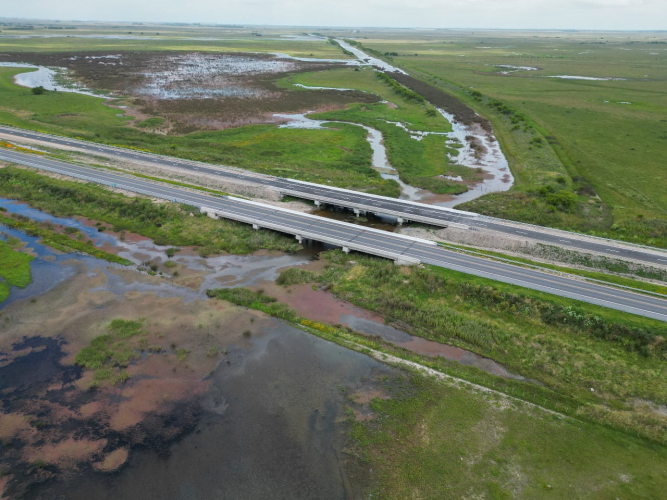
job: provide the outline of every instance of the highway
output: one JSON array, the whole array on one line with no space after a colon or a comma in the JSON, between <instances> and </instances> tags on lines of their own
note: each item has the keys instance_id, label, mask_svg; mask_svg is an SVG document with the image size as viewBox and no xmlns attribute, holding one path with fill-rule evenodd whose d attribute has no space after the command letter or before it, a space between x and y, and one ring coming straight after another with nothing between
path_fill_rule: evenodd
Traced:
<instances>
[{"instance_id":1,"label":"highway","mask_svg":"<svg viewBox=\"0 0 667 500\"><path fill-rule=\"evenodd\" d=\"M122 189L194 206L212 216L227 218L251 224L257 228L267 228L294 235L300 240L306 238L336 245L346 250L355 250L392 259L400 263L412 264L421 262L550 293L660 320L667 321L667 300L591 283L458 253L439 247L432 242L301 213L231 197L220 197L98 169L90 168L50 159L40 155L27 154L9 150L1 150L0 159L62 174Z\"/></svg>"},{"instance_id":2,"label":"highway","mask_svg":"<svg viewBox=\"0 0 667 500\"><path fill-rule=\"evenodd\" d=\"M105 154L132 161L140 161L160 166L175 167L191 170L195 173L227 178L242 182L262 185L284 194L352 209L397 217L406 221L410 220L444 227L461 225L483 231L496 231L523 239L531 239L545 244L599 253L616 258L629 258L650 264L667 265L667 252L657 249L645 250L639 246L630 247L617 245L612 241L601 239L591 240L578 238L575 234L536 226L509 224L501 220L472 213L408 201L378 196L306 182L253 173L234 168L217 166L147 153L9 127L0 126L0 133L10 134L24 139L46 141L55 147L62 146L75 147L93 154Z\"/></svg>"}]
</instances>

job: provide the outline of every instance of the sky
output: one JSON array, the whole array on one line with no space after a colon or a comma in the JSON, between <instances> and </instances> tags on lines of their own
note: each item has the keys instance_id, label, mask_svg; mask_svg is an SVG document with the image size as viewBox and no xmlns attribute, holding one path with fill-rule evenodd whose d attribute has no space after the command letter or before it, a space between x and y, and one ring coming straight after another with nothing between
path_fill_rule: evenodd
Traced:
<instances>
[{"instance_id":1,"label":"sky","mask_svg":"<svg viewBox=\"0 0 667 500\"><path fill-rule=\"evenodd\" d=\"M6 0L0 13L4 17L93 21L181 22L236 24L371 27L481 28L526 29L667 30L667 0L138 0L28 0L14 1Z\"/></svg>"}]
</instances>

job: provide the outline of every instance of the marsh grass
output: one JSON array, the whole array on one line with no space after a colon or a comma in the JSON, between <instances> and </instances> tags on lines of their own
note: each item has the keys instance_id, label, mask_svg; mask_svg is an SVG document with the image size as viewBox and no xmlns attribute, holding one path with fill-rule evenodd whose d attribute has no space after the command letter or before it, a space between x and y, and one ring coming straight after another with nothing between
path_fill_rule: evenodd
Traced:
<instances>
[{"instance_id":1,"label":"marsh grass","mask_svg":"<svg viewBox=\"0 0 667 500\"><path fill-rule=\"evenodd\" d=\"M129 374L125 369L132 360L139 359L139 355L130 340L145 333L145 322L141 320L133 320L113 319L107 327L108 333L96 337L91 341L89 346L84 348L75 355L75 364L87 369L94 370L94 382L101 383L108 380L111 385L127 382Z\"/></svg>"},{"instance_id":2,"label":"marsh grass","mask_svg":"<svg viewBox=\"0 0 667 500\"><path fill-rule=\"evenodd\" d=\"M281 271L276 281L276 283L282 286L287 286L308 283L315 280L318 276L316 273L300 268L288 268L288 269Z\"/></svg>"},{"instance_id":3,"label":"marsh grass","mask_svg":"<svg viewBox=\"0 0 667 500\"><path fill-rule=\"evenodd\" d=\"M13 249L7 242L0 240L0 303L7 299L9 295L11 287L25 288L32 280L30 263L34 258L27 254L22 253ZM0 213L0 223L3 223L4 216Z\"/></svg>"},{"instance_id":4,"label":"marsh grass","mask_svg":"<svg viewBox=\"0 0 667 500\"><path fill-rule=\"evenodd\" d=\"M64 252L79 252L87 254L97 258L124 265L131 265L130 261L95 247L90 240L84 241L72 238L68 235L77 234L71 231L65 231L66 234L57 233L48 223L39 223L23 217L14 218L5 216L0 213L0 223L12 228L23 231L32 236L36 236L40 237L42 243L55 249ZM97 228L100 233L102 228Z\"/></svg>"}]
</instances>

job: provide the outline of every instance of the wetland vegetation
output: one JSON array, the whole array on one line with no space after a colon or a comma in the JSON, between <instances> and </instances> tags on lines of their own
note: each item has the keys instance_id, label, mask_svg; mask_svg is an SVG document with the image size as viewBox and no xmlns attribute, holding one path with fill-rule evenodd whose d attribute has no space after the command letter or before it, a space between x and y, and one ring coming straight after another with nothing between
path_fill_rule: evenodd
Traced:
<instances>
[{"instance_id":1,"label":"wetland vegetation","mask_svg":"<svg viewBox=\"0 0 667 500\"><path fill-rule=\"evenodd\" d=\"M176 495L187 482L202 498L225 491L248 498L295 497L305 483L320 498L371 496L381 498L662 498L665 487L667 329L663 323L430 266L401 267L374 257L328 250L315 262L276 259L279 276L261 271L262 253L238 260L206 257L226 253L295 252L301 248L292 237L204 216L192 207L131 196L10 166L0 168L0 194L58 216L79 217L122 240L127 233L151 238L132 257L146 273L109 264L130 262L85 240L76 230L0 213L0 224L65 253L75 251L89 254L72 260L57 287L2 308L0 487L19 499L51 491L74 498ZM664 188L660 162L664 133L664 57L648 57L649 41L611 36L601 43L582 33L556 39L507 33L428 32L377 30L360 33L354 45L407 70L411 75L379 76L369 68L343 65L352 53L325 38L289 40L248 29L162 26L159 33L102 30L115 38L78 38L101 30L81 27L54 38L0 38L0 49L11 59L69 67L82 84L119 93L111 100L65 92L34 93L13 83L13 76L28 69L0 67L0 123L277 175L396 196L396 186L371 169L371 152L363 128L338 122L320 130L278 128L272 113L316 111L313 118L362 124L382 131L389 160L404 182L440 194L456 194L481 179L482 172L452 162L462 145L441 136L452 128L435 106L483 130L493 127L517 182L513 189L471 201L464 207L492 215L667 247ZM468 352L506 368L513 376L499 375L437 355L427 355L336 323L312 319L279 299L305 292L329 295L342 312L354 305L395 331ZM11 288L30 284L32 256L20 238L0 239L0 303ZM633 286L632 274L664 282L664 273L605 258L581 262L581 255L561 255L563 262L600 270L571 272ZM220 65L240 64L253 78L215 80ZM164 61L174 66L201 65L206 71L165 73ZM248 52L288 52L309 62ZM578 74L601 80L578 80L542 77ZM113 64L117 54L129 63L122 75ZM135 72L144 65L153 71L143 84ZM641 284L646 289L663 293L663 285ZM328 30L327 35L349 37L351 33ZM234 112L222 119L218 116L226 105ZM237 474L240 461L253 473ZM168 268L172 281L155 276ZM226 95L211 91L224 82ZM326 67L318 58L338 59ZM52 266L66 266L50 254Z\"/></svg>"},{"instance_id":2,"label":"wetland vegetation","mask_svg":"<svg viewBox=\"0 0 667 500\"><path fill-rule=\"evenodd\" d=\"M23 288L27 286L31 281L31 277L30 262L34 259L30 256L15 249L19 242L7 238L7 241L0 240L0 304L9 296L10 290L12 286Z\"/></svg>"}]
</instances>

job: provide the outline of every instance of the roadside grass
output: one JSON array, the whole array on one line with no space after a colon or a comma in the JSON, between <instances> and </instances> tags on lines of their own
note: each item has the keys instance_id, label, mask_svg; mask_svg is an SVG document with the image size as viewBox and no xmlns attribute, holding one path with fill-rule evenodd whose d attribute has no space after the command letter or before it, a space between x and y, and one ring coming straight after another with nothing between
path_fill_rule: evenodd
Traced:
<instances>
[{"instance_id":1,"label":"roadside grass","mask_svg":"<svg viewBox=\"0 0 667 500\"><path fill-rule=\"evenodd\" d=\"M200 213L196 208L170 203L155 203L145 198L129 197L106 190L96 185L58 180L23 169L8 167L0 169L0 195L9 198L22 200L37 208L59 216L82 216L109 224L115 232L126 231L137 233L152 239L159 245L188 246L198 246L202 256L224 253L246 254L261 249L276 250L292 252L301 247L291 237L270 231L255 231L247 225L225 220L214 220Z\"/></svg>"},{"instance_id":2,"label":"roadside grass","mask_svg":"<svg viewBox=\"0 0 667 500\"><path fill-rule=\"evenodd\" d=\"M386 396L375 399L369 404L373 412L371 420L355 420L353 409L360 404L351 397L348 421L352 443L349 452L368 464L373 471L373 485L368 493L377 498L400 499L414 497L440 499L446 491L455 499L468 494L493 498L540 498L546 495L556 498L603 498L612 493L623 493L648 498L661 498L663 484L662 463L667 452L663 446L597 424L553 414L515 399L522 398L547 408L574 413L577 400L560 394L545 386L499 378L453 361L417 355L381 340L298 317L295 312L259 291L244 289L208 290L208 295L283 318L313 334L361 353L384 353L493 389L493 393L450 379L439 380L407 370L407 377L393 377L385 382ZM514 395L508 399L502 392Z\"/></svg>"},{"instance_id":3,"label":"roadside grass","mask_svg":"<svg viewBox=\"0 0 667 500\"><path fill-rule=\"evenodd\" d=\"M11 287L14 286L21 288L25 288L32 280L30 264L33 259L30 255L15 250L6 242L0 239L0 304L6 300L9 295ZM1 213L0 218L4 218ZM0 219L1 224L3 219Z\"/></svg>"},{"instance_id":4,"label":"roadside grass","mask_svg":"<svg viewBox=\"0 0 667 500\"><path fill-rule=\"evenodd\" d=\"M512 261L519 265L524 264L549 270L552 270L586 278L603 281L611 285L618 285L624 287L629 287L648 292L661 294L667 296L667 285L656 284L638 280L618 275L567 267L536 261L530 259L502 253L455 244L447 243L441 243L442 246L454 249L459 249L491 257L495 257ZM645 277L652 279L660 279L664 281L667 276L667 271L662 272L661 269L655 268L655 274L650 274L645 270L635 271L645 275ZM621 268L622 264L617 264L617 268ZM630 269L626 263L625 268Z\"/></svg>"},{"instance_id":5,"label":"roadside grass","mask_svg":"<svg viewBox=\"0 0 667 500\"><path fill-rule=\"evenodd\" d=\"M665 59L652 54L658 46L640 37L613 35L595 42L584 34L568 34L556 39L530 38L517 34L496 34L486 37L481 49L477 37L458 33L438 33L414 40L379 37L363 43L382 52L397 52L394 62L418 77L454 95L491 120L515 176L517 186L508 192L493 194L465 204L462 208L493 215L667 248L667 190L660 160L667 149L667 123L663 120L667 105L667 93L660 84L667 75ZM577 205L572 211L555 210L539 192L540 187L553 185L560 176L565 181L555 186L577 195ZM502 76L494 64L538 67L539 71L521 71ZM589 81L546 78L555 75L626 78L618 81ZM512 50L502 49L511 44Z\"/></svg>"},{"instance_id":6,"label":"roadside grass","mask_svg":"<svg viewBox=\"0 0 667 500\"><path fill-rule=\"evenodd\" d=\"M66 92L48 92L42 95L33 95L29 89L13 84L14 75L27 69L0 68L0 123L38 131L56 134L170 156L238 167L268 174L320 183L330 183L334 186L379 192L389 189L394 183L386 181L370 166L371 150L365 138L367 133L359 127L338 124L330 129L310 130L280 128L274 125L253 125L216 131L195 132L184 135L162 135L127 126L127 118L118 115L119 110L105 106L103 99Z\"/></svg>"}]
</instances>

